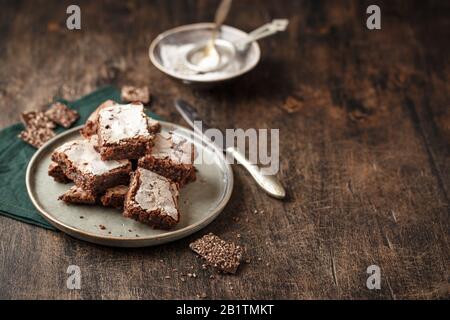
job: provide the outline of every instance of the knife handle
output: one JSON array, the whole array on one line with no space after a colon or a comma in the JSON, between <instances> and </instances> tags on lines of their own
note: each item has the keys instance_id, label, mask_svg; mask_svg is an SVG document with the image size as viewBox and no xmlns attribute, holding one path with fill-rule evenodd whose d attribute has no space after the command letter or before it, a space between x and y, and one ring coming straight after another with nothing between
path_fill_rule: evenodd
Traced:
<instances>
[{"instance_id":1,"label":"knife handle","mask_svg":"<svg viewBox=\"0 0 450 320\"><path fill-rule=\"evenodd\" d=\"M271 196L278 199L283 199L286 195L285 189L274 175L263 175L260 168L256 165L249 162L249 161L239 150L234 147L228 147L226 150L227 153L233 156L235 160L245 168L251 175L262 189Z\"/></svg>"}]
</instances>

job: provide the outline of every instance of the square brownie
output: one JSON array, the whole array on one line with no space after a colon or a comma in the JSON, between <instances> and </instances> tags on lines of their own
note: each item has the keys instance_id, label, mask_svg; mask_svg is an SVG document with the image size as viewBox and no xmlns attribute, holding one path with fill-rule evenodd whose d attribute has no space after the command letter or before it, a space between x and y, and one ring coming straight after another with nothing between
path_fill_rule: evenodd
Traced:
<instances>
[{"instance_id":1,"label":"square brownie","mask_svg":"<svg viewBox=\"0 0 450 320\"><path fill-rule=\"evenodd\" d=\"M98 146L101 157L104 160L137 159L145 154L146 150L153 138L153 131L160 129L152 120L151 125L146 117L142 103L132 103L123 105L117 104L102 108L98 114L97 124Z\"/></svg>"},{"instance_id":2,"label":"square brownie","mask_svg":"<svg viewBox=\"0 0 450 320\"><path fill-rule=\"evenodd\" d=\"M161 132L155 136L152 146L145 156L139 159L138 166L142 167L155 172L177 183L182 187L188 182L195 181L196 177L195 168L193 164L195 155L195 148L193 144L180 136L165 132Z\"/></svg>"},{"instance_id":3,"label":"square brownie","mask_svg":"<svg viewBox=\"0 0 450 320\"><path fill-rule=\"evenodd\" d=\"M68 183L72 181L64 174L64 173L61 167L55 162L51 162L48 169L48 175L54 178L55 181L61 183L67 184Z\"/></svg>"},{"instance_id":4,"label":"square brownie","mask_svg":"<svg viewBox=\"0 0 450 320\"><path fill-rule=\"evenodd\" d=\"M79 187L85 190L98 194L103 192L107 189L119 185L126 185L129 181L129 175L131 171L131 162L128 160L118 160L105 161L101 159L100 155L89 140L76 140L64 144L56 149L52 155L52 161L56 162L61 168L65 175L70 179Z\"/></svg>"},{"instance_id":5,"label":"square brownie","mask_svg":"<svg viewBox=\"0 0 450 320\"><path fill-rule=\"evenodd\" d=\"M92 204L90 205L96 204L97 200L96 194L90 191L87 191L75 185L58 198L58 199L71 204Z\"/></svg>"},{"instance_id":6,"label":"square brownie","mask_svg":"<svg viewBox=\"0 0 450 320\"><path fill-rule=\"evenodd\" d=\"M107 100L100 104L97 108L88 118L84 126L80 131L80 133L84 138L88 139L92 136L97 134L98 116L99 112L104 108L112 106L116 104L116 102L112 100Z\"/></svg>"},{"instance_id":7,"label":"square brownie","mask_svg":"<svg viewBox=\"0 0 450 320\"><path fill-rule=\"evenodd\" d=\"M178 206L179 188L177 184L158 174L143 168L138 168L134 173L130 183L129 189L125 199L123 216L128 217L149 225L155 228L169 229L178 223L180 218Z\"/></svg>"},{"instance_id":8,"label":"square brownie","mask_svg":"<svg viewBox=\"0 0 450 320\"><path fill-rule=\"evenodd\" d=\"M101 196L100 201L101 202L103 206L108 207L119 208L123 208L125 197L127 193L128 189L128 185L120 185L107 189L105 193Z\"/></svg>"}]
</instances>

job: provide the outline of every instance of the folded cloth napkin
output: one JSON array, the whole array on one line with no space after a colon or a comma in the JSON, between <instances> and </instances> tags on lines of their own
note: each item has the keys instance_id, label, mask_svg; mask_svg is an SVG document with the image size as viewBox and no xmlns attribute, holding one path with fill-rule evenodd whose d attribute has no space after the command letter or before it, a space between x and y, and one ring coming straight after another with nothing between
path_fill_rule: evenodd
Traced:
<instances>
[{"instance_id":1,"label":"folded cloth napkin","mask_svg":"<svg viewBox=\"0 0 450 320\"><path fill-rule=\"evenodd\" d=\"M22 124L18 123L8 127L0 131L0 180L2 183L0 185L0 214L28 223L43 227L48 229L55 230L39 213L33 205L28 195L25 182L25 177L27 166L36 149L21 140L17 137L24 128ZM96 109L99 104L108 99L120 102L120 93L115 87L105 87L94 92L77 100L72 102L60 100L78 112L80 117L73 127L84 123L89 115ZM57 133L63 132L64 128L57 128ZM149 113L147 114L153 117L159 119L156 115Z\"/></svg>"}]
</instances>

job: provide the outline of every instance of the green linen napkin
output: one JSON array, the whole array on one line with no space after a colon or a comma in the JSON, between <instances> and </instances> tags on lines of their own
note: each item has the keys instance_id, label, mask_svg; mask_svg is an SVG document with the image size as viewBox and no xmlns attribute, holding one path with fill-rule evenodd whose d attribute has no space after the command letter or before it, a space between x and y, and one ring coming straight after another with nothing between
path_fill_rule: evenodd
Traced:
<instances>
[{"instance_id":1,"label":"green linen napkin","mask_svg":"<svg viewBox=\"0 0 450 320\"><path fill-rule=\"evenodd\" d=\"M19 123L8 127L0 131L0 195L0 214L28 223L49 229L55 230L38 212L34 207L28 195L25 182L25 177L27 166L36 149L21 140L17 136L25 127ZM99 104L108 99L120 102L120 93L115 87L104 87L78 100L71 102L59 99L78 112L80 117L73 127L84 123L89 115L96 109ZM57 133L63 132L64 128L57 128ZM159 119L155 114L147 113L153 117Z\"/></svg>"}]
</instances>

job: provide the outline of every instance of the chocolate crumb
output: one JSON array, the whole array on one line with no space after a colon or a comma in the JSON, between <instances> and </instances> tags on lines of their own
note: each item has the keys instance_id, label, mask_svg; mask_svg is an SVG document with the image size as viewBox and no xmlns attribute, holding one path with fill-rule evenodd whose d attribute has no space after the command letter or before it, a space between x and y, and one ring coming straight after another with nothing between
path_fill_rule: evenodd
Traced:
<instances>
[{"instance_id":1,"label":"chocolate crumb","mask_svg":"<svg viewBox=\"0 0 450 320\"><path fill-rule=\"evenodd\" d=\"M101 230L105 230L107 228L103 225L99 225L99 227Z\"/></svg>"}]
</instances>

